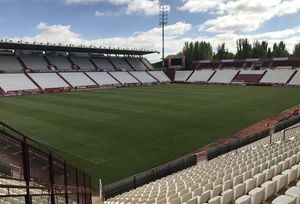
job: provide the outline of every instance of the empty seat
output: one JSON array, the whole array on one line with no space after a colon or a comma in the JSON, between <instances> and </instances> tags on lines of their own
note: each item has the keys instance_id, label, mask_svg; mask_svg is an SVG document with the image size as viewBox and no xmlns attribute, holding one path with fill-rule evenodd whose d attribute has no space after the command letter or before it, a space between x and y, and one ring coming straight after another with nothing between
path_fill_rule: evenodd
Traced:
<instances>
[{"instance_id":1,"label":"empty seat","mask_svg":"<svg viewBox=\"0 0 300 204\"><path fill-rule=\"evenodd\" d=\"M276 193L277 189L277 181L276 180L272 181L267 181L260 186L265 189L265 200L269 199L272 196Z\"/></svg>"},{"instance_id":2,"label":"empty seat","mask_svg":"<svg viewBox=\"0 0 300 204\"><path fill-rule=\"evenodd\" d=\"M277 188L276 192L278 192L286 186L288 182L288 175L279 175L275 176L272 180L277 182Z\"/></svg>"},{"instance_id":3,"label":"empty seat","mask_svg":"<svg viewBox=\"0 0 300 204\"><path fill-rule=\"evenodd\" d=\"M286 195L282 195L276 198L272 201L272 204L296 204L297 202L297 198L295 197L291 197Z\"/></svg>"},{"instance_id":4,"label":"empty seat","mask_svg":"<svg viewBox=\"0 0 300 204\"><path fill-rule=\"evenodd\" d=\"M221 198L222 197L219 196L215 197L209 200L208 203L209 204L221 204Z\"/></svg>"},{"instance_id":5,"label":"empty seat","mask_svg":"<svg viewBox=\"0 0 300 204\"><path fill-rule=\"evenodd\" d=\"M239 184L233 187L234 193L234 200L235 200L245 194L245 187L246 187L244 183L240 183L242 184Z\"/></svg>"},{"instance_id":6,"label":"empty seat","mask_svg":"<svg viewBox=\"0 0 300 204\"><path fill-rule=\"evenodd\" d=\"M239 198L235 200L235 204L251 204L251 197L248 195L244 195Z\"/></svg>"},{"instance_id":7,"label":"empty seat","mask_svg":"<svg viewBox=\"0 0 300 204\"><path fill-rule=\"evenodd\" d=\"M249 194L251 198L251 203L259 204L263 202L265 198L265 189L263 188L257 187L259 188L256 188L250 191Z\"/></svg>"},{"instance_id":8,"label":"empty seat","mask_svg":"<svg viewBox=\"0 0 300 204\"><path fill-rule=\"evenodd\" d=\"M285 195L291 196L292 197L296 197L297 199L297 204L300 204L300 187L292 186L294 187L289 188L285 193Z\"/></svg>"}]
</instances>

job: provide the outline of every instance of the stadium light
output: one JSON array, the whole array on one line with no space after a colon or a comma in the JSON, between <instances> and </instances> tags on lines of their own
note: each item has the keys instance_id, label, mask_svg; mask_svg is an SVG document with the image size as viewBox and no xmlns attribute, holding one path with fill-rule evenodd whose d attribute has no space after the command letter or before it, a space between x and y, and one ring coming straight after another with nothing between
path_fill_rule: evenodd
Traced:
<instances>
[{"instance_id":1,"label":"stadium light","mask_svg":"<svg viewBox=\"0 0 300 204\"><path fill-rule=\"evenodd\" d=\"M168 6L163 6L163 5L159 7L160 11L159 9L159 24L162 28L162 66L163 70L165 67L164 61L165 41L165 27L168 23Z\"/></svg>"}]
</instances>

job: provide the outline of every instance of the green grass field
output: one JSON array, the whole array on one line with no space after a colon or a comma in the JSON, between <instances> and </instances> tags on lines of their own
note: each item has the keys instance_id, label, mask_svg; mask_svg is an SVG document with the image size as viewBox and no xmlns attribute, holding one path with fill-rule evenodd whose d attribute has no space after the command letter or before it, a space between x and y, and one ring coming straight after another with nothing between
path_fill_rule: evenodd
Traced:
<instances>
[{"instance_id":1,"label":"green grass field","mask_svg":"<svg viewBox=\"0 0 300 204\"><path fill-rule=\"evenodd\" d=\"M253 87L233 86L220 86L174 84L122 89L93 90L67 93L16 97L0 97L0 119L28 135L52 147L81 168L91 174L95 184L98 178L102 178L105 184L115 181L169 161L199 148L204 145L231 134L254 123L271 116L300 103L300 89L294 88Z\"/></svg>"}]
</instances>

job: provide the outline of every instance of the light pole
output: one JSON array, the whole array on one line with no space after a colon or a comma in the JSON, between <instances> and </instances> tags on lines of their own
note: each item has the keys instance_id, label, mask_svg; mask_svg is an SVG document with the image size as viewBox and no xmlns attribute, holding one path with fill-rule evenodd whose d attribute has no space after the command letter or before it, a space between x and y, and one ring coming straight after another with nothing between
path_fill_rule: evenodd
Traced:
<instances>
[{"instance_id":1,"label":"light pole","mask_svg":"<svg viewBox=\"0 0 300 204\"><path fill-rule=\"evenodd\" d=\"M164 58L165 46L165 25L169 24L168 23L168 6L160 6L159 9L160 9L159 14L159 25L161 25L162 29L162 67L164 70L165 66L164 60L165 56Z\"/></svg>"}]
</instances>

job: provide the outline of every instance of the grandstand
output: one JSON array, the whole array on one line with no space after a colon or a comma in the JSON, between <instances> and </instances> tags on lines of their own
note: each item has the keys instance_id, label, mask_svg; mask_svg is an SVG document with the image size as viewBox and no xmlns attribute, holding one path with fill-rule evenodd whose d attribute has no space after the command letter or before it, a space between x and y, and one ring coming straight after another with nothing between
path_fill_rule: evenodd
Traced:
<instances>
[{"instance_id":1,"label":"grandstand","mask_svg":"<svg viewBox=\"0 0 300 204\"><path fill-rule=\"evenodd\" d=\"M87 72L85 73L99 85L102 86L120 86L121 84L110 75L106 72Z\"/></svg>"},{"instance_id":2,"label":"grandstand","mask_svg":"<svg viewBox=\"0 0 300 204\"><path fill-rule=\"evenodd\" d=\"M128 63L132 65L131 66L135 69L134 70L140 71L144 71L148 70L148 69L144 63L143 63L142 59L138 58L125 58Z\"/></svg>"},{"instance_id":3,"label":"grandstand","mask_svg":"<svg viewBox=\"0 0 300 204\"><path fill-rule=\"evenodd\" d=\"M195 70L193 74L192 73L191 77L186 81L191 83L204 82L208 82L211 77L215 74L215 70Z\"/></svg>"},{"instance_id":4,"label":"grandstand","mask_svg":"<svg viewBox=\"0 0 300 204\"><path fill-rule=\"evenodd\" d=\"M62 55L56 54L50 54L52 55L47 55L47 59L48 59L51 65L56 66L54 67L58 70L72 70L72 66L71 62L67 59L67 57Z\"/></svg>"},{"instance_id":5,"label":"grandstand","mask_svg":"<svg viewBox=\"0 0 300 204\"><path fill-rule=\"evenodd\" d=\"M254 84L258 84L260 80L261 80L264 75L266 71L264 70L244 70L244 69L239 72L239 73L232 81L232 83L237 83Z\"/></svg>"},{"instance_id":6,"label":"grandstand","mask_svg":"<svg viewBox=\"0 0 300 204\"><path fill-rule=\"evenodd\" d=\"M123 58L115 57L111 57L113 58L110 58L111 62L114 64L114 68L115 66L117 70L122 71L132 71L135 69Z\"/></svg>"},{"instance_id":7,"label":"grandstand","mask_svg":"<svg viewBox=\"0 0 300 204\"><path fill-rule=\"evenodd\" d=\"M300 86L299 59L294 58L231 60L212 61L208 60L193 63L193 70L176 70L172 81L168 71L154 69L144 55L154 53L154 51L85 47L62 46L0 42L0 49L5 53L0 56L0 96L69 91L90 88L138 86L123 94L122 90L115 89L113 94L106 92L76 92L66 96L54 95L49 101L42 96L38 99L27 97L14 101L2 102L6 107L13 105L12 112L15 117L22 113L38 112L46 114L45 119L40 116L29 120L29 129L36 129L35 123L43 124L48 130L47 135L52 137L52 131L58 134L54 127L58 125L59 133L67 131L66 126L71 126L72 142L68 141L62 133L62 138L51 137L51 141L61 140L65 142L66 151L52 144L55 151L65 153L66 158L78 159L85 168L93 173L106 164L106 159L97 155L106 156L106 147L110 154L108 160L112 160L111 166L118 167L116 157L124 160L123 151L132 156L135 152L119 146L115 151L116 144L108 141L113 140L131 143L152 153L145 143L149 143L154 150L159 152L169 144L169 150L178 150L183 155L191 144L183 144L183 150L174 144L187 134L198 134L199 130L187 125L193 123L206 127L207 119L198 121L199 117L187 122L181 117L191 117L190 113L181 106L171 103L179 99L194 100L188 97L184 87L176 87L171 90L152 87L154 92L147 92L148 85L171 83L208 83L201 91L192 91L189 96L202 93L218 95L226 89L221 88L216 92L210 91L216 87L212 84L233 84ZM179 161L139 174L131 184L131 180L123 180L117 185L107 185L103 188L107 203L166 203L170 204L183 203L193 204L204 203L216 204L237 203L299 203L300 185L298 181L300 174L300 132L299 125L281 132L273 133L267 138L256 138L245 146L235 144L228 152L211 159L207 149L205 160L197 160L196 154L185 156ZM53 156L53 152L43 145L22 135L19 139L10 139L10 132L5 132L5 126L0 132L1 157L4 153L8 155L0 166L0 203L90 203L92 181L89 176L64 160ZM169 138L155 138L149 133L144 133L146 123L156 135L163 128L157 124L150 124L154 121L164 120L173 122L164 124L170 134L165 133ZM207 107L208 96L199 97L204 104L198 107L210 110L216 107ZM149 153L142 152L138 161L139 169L144 169L141 158ZM92 156L89 161L79 153L84 145L83 152ZM195 111L195 104L190 105L180 101L183 105ZM110 137L109 132L125 132L121 137L117 134ZM146 104L155 104L142 110L136 108ZM103 117L95 120L97 109ZM229 114L240 113L238 109L233 108ZM10 110L2 114L11 119ZM120 183L123 190L113 192ZM233 95L237 98L248 96L248 92L244 95ZM98 138L105 147L99 148ZM38 136L40 142L48 136ZM211 116L212 111L200 114ZM248 123L254 121L250 113ZM181 131L174 131L174 123ZM103 139L97 133L109 136ZM163 112L175 108L173 113ZM264 100L256 107L263 107ZM93 137L84 138L89 132ZM88 128L87 132L82 131L81 127ZM26 169L27 161L32 169ZM182 84L182 86L200 86L194 85ZM149 117L145 123L138 123ZM130 169L123 176L136 169ZM81 109L76 114L71 111ZM145 118L137 117L145 113ZM150 101L158 98L162 101ZM145 94L151 99L144 99ZM134 120L129 117L132 112ZM15 133L20 133L12 129L8 128ZM285 93L281 97L289 97ZM43 174L47 175L47 179L43 178ZM111 176L111 180L119 177ZM50 112L56 114L50 117ZM6 171L6 177L1 174ZM219 139L220 135L212 138ZM79 146L73 147L74 142ZM134 101L134 94L138 100ZM32 141L27 144L26 139ZM34 111L33 106L39 109ZM87 140L88 144L82 141Z\"/></svg>"},{"instance_id":8,"label":"grandstand","mask_svg":"<svg viewBox=\"0 0 300 204\"><path fill-rule=\"evenodd\" d=\"M31 53L29 54L22 54L21 53L20 58L25 65L26 65L26 69L28 69L32 71L48 70L48 65L43 56L41 53Z\"/></svg>"},{"instance_id":9,"label":"grandstand","mask_svg":"<svg viewBox=\"0 0 300 204\"><path fill-rule=\"evenodd\" d=\"M238 70L229 69L225 69L223 70L217 70L216 72L209 81L209 83L216 83L225 84L229 84L239 72Z\"/></svg>"},{"instance_id":10,"label":"grandstand","mask_svg":"<svg viewBox=\"0 0 300 204\"><path fill-rule=\"evenodd\" d=\"M134 71L136 72L131 72L129 73L143 84L159 83L158 82L158 81L151 76L146 72L140 71Z\"/></svg>"},{"instance_id":11,"label":"grandstand","mask_svg":"<svg viewBox=\"0 0 300 204\"><path fill-rule=\"evenodd\" d=\"M71 88L70 87L66 82L55 73L29 73L28 76L30 78L35 82L39 85L38 86L42 88L44 92L45 91L53 91L63 89L61 90L67 89Z\"/></svg>"},{"instance_id":12,"label":"grandstand","mask_svg":"<svg viewBox=\"0 0 300 204\"><path fill-rule=\"evenodd\" d=\"M127 72L109 72L109 74L113 77L119 82L123 85L125 86L130 85L138 85L142 83L136 78L129 73Z\"/></svg>"},{"instance_id":13,"label":"grandstand","mask_svg":"<svg viewBox=\"0 0 300 204\"><path fill-rule=\"evenodd\" d=\"M183 82L187 80L188 78L192 73L192 71L177 71L175 74L175 76L174 81L177 82Z\"/></svg>"},{"instance_id":14,"label":"grandstand","mask_svg":"<svg viewBox=\"0 0 300 204\"><path fill-rule=\"evenodd\" d=\"M134 85L157 83L165 83L165 74L159 71L158 76L164 78L161 82L145 71L154 69L147 59L141 57L142 55L154 53L156 51L121 50L102 48L94 48L72 47L51 45L29 44L6 42L0 42L0 48L3 52L0 58L0 73L4 73L0 78L0 95L27 94L41 92L53 92L71 90L79 88L94 88L106 86L113 86L111 87ZM110 55L104 58L103 54ZM123 71L113 73L116 70ZM7 75L9 73L12 75Z\"/></svg>"},{"instance_id":15,"label":"grandstand","mask_svg":"<svg viewBox=\"0 0 300 204\"><path fill-rule=\"evenodd\" d=\"M293 86L299 86L300 84L300 70L298 69L294 76L288 83L288 85L293 85L291 86L295 85Z\"/></svg>"},{"instance_id":16,"label":"grandstand","mask_svg":"<svg viewBox=\"0 0 300 204\"><path fill-rule=\"evenodd\" d=\"M98 68L99 69L106 71L114 71L115 69L114 67L107 58L102 57L100 58L92 58L92 60Z\"/></svg>"},{"instance_id":17,"label":"grandstand","mask_svg":"<svg viewBox=\"0 0 300 204\"><path fill-rule=\"evenodd\" d=\"M300 127L296 126L287 130L273 134L271 144L269 138L262 139L248 145L222 155L212 160L200 162L196 165L161 179L137 188L121 195L109 199L104 203L168 203L172 204L179 203L196 204L200 203L227 204L235 203L240 204L248 203L252 204L269 203L298 203L300 188L300 182L297 182L300 176L300 151L299 147L300 141Z\"/></svg>"},{"instance_id":18,"label":"grandstand","mask_svg":"<svg viewBox=\"0 0 300 204\"><path fill-rule=\"evenodd\" d=\"M11 72L22 71L23 69L23 68L16 57L17 56L11 55L2 55L4 56L0 56L0 72Z\"/></svg>"},{"instance_id":19,"label":"grandstand","mask_svg":"<svg viewBox=\"0 0 300 204\"><path fill-rule=\"evenodd\" d=\"M171 82L169 78L167 76L163 71L149 71L148 73L154 78L160 82L162 83L166 83Z\"/></svg>"},{"instance_id":20,"label":"grandstand","mask_svg":"<svg viewBox=\"0 0 300 204\"><path fill-rule=\"evenodd\" d=\"M88 70L95 70L98 68L94 66L88 57L72 57L70 58L74 65L75 64L79 69L83 70L85 69Z\"/></svg>"},{"instance_id":21,"label":"grandstand","mask_svg":"<svg viewBox=\"0 0 300 204\"><path fill-rule=\"evenodd\" d=\"M288 81L292 77L295 72L295 70L288 70L279 69L275 70L267 70L266 74L263 77L260 81L260 83L267 84L283 84L285 85Z\"/></svg>"},{"instance_id":22,"label":"grandstand","mask_svg":"<svg viewBox=\"0 0 300 204\"><path fill-rule=\"evenodd\" d=\"M14 93L29 92L38 92L39 90L39 89L31 80L27 78L25 74L21 73L17 73L15 74L0 74L0 86L2 90L6 93L10 94Z\"/></svg>"},{"instance_id":23,"label":"grandstand","mask_svg":"<svg viewBox=\"0 0 300 204\"><path fill-rule=\"evenodd\" d=\"M69 82L71 86L75 88L79 88L92 87L97 86L97 84L87 76L84 73L80 72L62 72L58 74L64 79Z\"/></svg>"}]
</instances>

